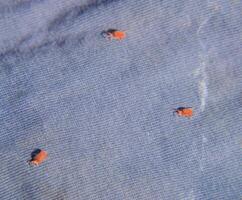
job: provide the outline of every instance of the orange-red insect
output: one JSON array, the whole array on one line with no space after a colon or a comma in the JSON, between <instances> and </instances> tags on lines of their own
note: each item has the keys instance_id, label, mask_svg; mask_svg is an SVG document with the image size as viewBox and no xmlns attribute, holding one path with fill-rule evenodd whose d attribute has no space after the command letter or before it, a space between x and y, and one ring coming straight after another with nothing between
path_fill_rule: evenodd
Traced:
<instances>
[{"instance_id":1,"label":"orange-red insect","mask_svg":"<svg viewBox=\"0 0 242 200\"><path fill-rule=\"evenodd\" d=\"M175 108L174 114L175 112L178 116L187 117L192 117L193 115L193 109L190 107L180 107L176 109Z\"/></svg>"},{"instance_id":2,"label":"orange-red insect","mask_svg":"<svg viewBox=\"0 0 242 200\"><path fill-rule=\"evenodd\" d=\"M37 166L41 164L48 156L48 153L46 151L42 150L38 150L40 149L36 150L39 152L35 152L35 155L33 155L31 161L30 159L29 164Z\"/></svg>"},{"instance_id":3,"label":"orange-red insect","mask_svg":"<svg viewBox=\"0 0 242 200\"><path fill-rule=\"evenodd\" d=\"M122 40L126 38L126 32L124 31L122 31L114 29L110 29L106 31L105 31L102 33L104 37L105 37L111 40L113 39L118 40Z\"/></svg>"}]
</instances>

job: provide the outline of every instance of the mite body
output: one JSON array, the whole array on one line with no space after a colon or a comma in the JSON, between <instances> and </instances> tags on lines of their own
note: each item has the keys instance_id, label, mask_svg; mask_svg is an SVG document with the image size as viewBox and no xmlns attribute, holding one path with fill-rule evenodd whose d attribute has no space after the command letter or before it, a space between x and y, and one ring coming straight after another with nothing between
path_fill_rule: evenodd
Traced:
<instances>
[{"instance_id":1,"label":"mite body","mask_svg":"<svg viewBox=\"0 0 242 200\"><path fill-rule=\"evenodd\" d=\"M193 109L190 107L180 107L176 109L175 108L174 114L175 112L178 116L187 117L192 117L193 115Z\"/></svg>"},{"instance_id":2,"label":"mite body","mask_svg":"<svg viewBox=\"0 0 242 200\"><path fill-rule=\"evenodd\" d=\"M34 165L37 166L41 164L45 159L46 161L47 156L48 158L48 153L46 151L42 150L37 150L39 151L34 154L36 155L33 155L31 160L29 162L30 165Z\"/></svg>"},{"instance_id":3,"label":"mite body","mask_svg":"<svg viewBox=\"0 0 242 200\"><path fill-rule=\"evenodd\" d=\"M101 34L106 38L110 39L111 40L115 39L116 40L122 40L126 38L126 32L124 31L122 31L114 29L110 29L106 31L101 32L103 33Z\"/></svg>"}]
</instances>

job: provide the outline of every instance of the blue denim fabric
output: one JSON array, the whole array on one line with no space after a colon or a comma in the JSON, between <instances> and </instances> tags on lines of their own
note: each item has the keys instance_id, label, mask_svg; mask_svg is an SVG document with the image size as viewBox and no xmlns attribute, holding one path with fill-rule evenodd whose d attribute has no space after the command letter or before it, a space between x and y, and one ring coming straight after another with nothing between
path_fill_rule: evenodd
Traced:
<instances>
[{"instance_id":1,"label":"blue denim fabric","mask_svg":"<svg viewBox=\"0 0 242 200\"><path fill-rule=\"evenodd\" d=\"M0 0L0 200L239 200L242 196L242 136L242 0L67 0ZM41 148L49 153L49 158L38 167L31 167L26 162L35 148ZM120 41L109 41L102 37L101 32L110 28L114 28L127 31L127 39ZM173 115L173 109L181 106L194 107L194 116L190 119Z\"/></svg>"}]
</instances>

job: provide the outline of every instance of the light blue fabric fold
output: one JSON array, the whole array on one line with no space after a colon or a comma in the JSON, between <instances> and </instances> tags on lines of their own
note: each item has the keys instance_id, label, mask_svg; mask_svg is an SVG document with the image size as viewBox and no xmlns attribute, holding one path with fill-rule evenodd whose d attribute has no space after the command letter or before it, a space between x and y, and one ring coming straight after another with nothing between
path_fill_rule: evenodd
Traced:
<instances>
[{"instance_id":1,"label":"light blue fabric fold","mask_svg":"<svg viewBox=\"0 0 242 200\"><path fill-rule=\"evenodd\" d=\"M0 0L0 200L238 200L242 198L242 159L241 155L242 139L242 2L238 0L192 0L67 0ZM45 149L50 156L38 167L29 166L27 162L36 148ZM104 39L101 33L109 29L125 30L128 36L122 41ZM181 117L172 114L177 107L193 107L194 115L190 118Z\"/></svg>"}]
</instances>

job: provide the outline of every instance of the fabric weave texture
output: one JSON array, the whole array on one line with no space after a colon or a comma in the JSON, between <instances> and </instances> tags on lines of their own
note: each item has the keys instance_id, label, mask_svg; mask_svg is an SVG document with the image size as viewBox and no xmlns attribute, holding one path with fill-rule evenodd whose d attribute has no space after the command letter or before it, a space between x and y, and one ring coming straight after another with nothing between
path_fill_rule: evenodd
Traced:
<instances>
[{"instance_id":1,"label":"fabric weave texture","mask_svg":"<svg viewBox=\"0 0 242 200\"><path fill-rule=\"evenodd\" d=\"M242 0L236 0L4 0L0 1L0 200L240 200L242 196L242 131ZM36 147L48 151L48 158L37 167L29 166L27 162ZM105 39L101 33L109 29L125 30L128 37L120 41ZM174 116L173 110L179 107L193 107L194 115L190 118Z\"/></svg>"}]
</instances>

